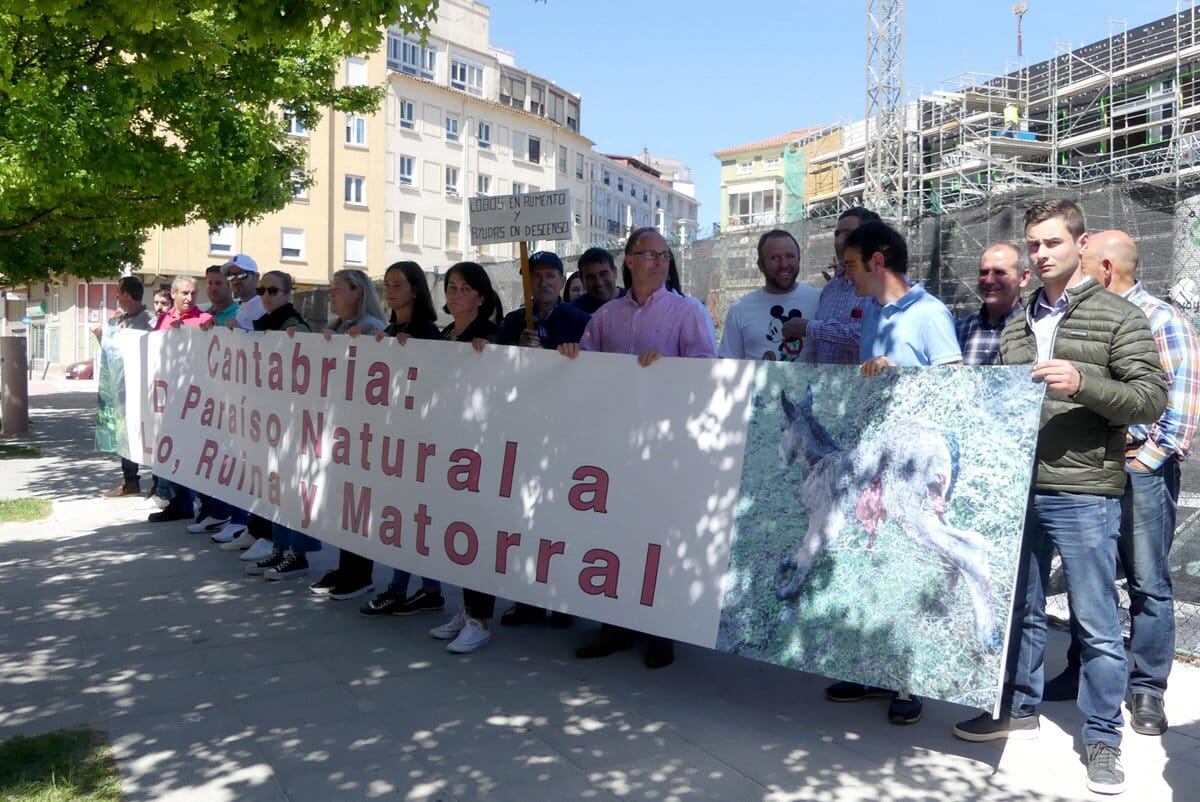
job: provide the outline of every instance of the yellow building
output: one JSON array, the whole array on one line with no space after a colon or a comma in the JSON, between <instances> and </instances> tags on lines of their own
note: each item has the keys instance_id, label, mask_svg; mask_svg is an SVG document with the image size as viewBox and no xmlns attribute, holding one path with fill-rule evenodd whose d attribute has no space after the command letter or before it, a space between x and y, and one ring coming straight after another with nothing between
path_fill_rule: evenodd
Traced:
<instances>
[{"instance_id":1,"label":"yellow building","mask_svg":"<svg viewBox=\"0 0 1200 802\"><path fill-rule=\"evenodd\" d=\"M835 147L827 140L838 132L835 126L794 130L780 136L736 146L717 151L713 155L721 161L721 226L723 230L774 225L805 218L806 198L813 190L808 172L809 159L820 149ZM822 188L832 177L820 173L815 178Z\"/></svg>"}]
</instances>

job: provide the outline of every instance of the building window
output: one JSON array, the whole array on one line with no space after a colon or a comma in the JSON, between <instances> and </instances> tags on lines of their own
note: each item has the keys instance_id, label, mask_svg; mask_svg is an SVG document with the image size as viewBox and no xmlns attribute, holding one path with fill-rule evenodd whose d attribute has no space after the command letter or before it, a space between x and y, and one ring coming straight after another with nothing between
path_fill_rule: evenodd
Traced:
<instances>
[{"instance_id":1,"label":"building window","mask_svg":"<svg viewBox=\"0 0 1200 802\"><path fill-rule=\"evenodd\" d=\"M755 226L768 225L774 223L776 219L776 195L775 190L764 190L755 192L731 194L728 197L729 226Z\"/></svg>"},{"instance_id":2,"label":"building window","mask_svg":"<svg viewBox=\"0 0 1200 802\"><path fill-rule=\"evenodd\" d=\"M347 114L345 120L345 143L349 145L360 146L366 146L367 120L363 115Z\"/></svg>"},{"instance_id":3,"label":"building window","mask_svg":"<svg viewBox=\"0 0 1200 802\"><path fill-rule=\"evenodd\" d=\"M524 76L508 73L502 71L500 85L500 103L516 108L524 109L525 105L527 81Z\"/></svg>"},{"instance_id":4,"label":"building window","mask_svg":"<svg viewBox=\"0 0 1200 802\"><path fill-rule=\"evenodd\" d=\"M445 166L445 192L447 196L457 197L459 194L459 170L457 167Z\"/></svg>"},{"instance_id":5,"label":"building window","mask_svg":"<svg viewBox=\"0 0 1200 802\"><path fill-rule=\"evenodd\" d=\"M429 217L424 217L422 225L422 243L424 247L433 248L440 248L442 240L440 220Z\"/></svg>"},{"instance_id":6,"label":"building window","mask_svg":"<svg viewBox=\"0 0 1200 802\"><path fill-rule=\"evenodd\" d=\"M534 114L541 116L545 116L545 100L546 90L544 84L537 82L531 82L530 86L529 107L529 111Z\"/></svg>"},{"instance_id":7,"label":"building window","mask_svg":"<svg viewBox=\"0 0 1200 802\"><path fill-rule=\"evenodd\" d=\"M584 157L582 153L577 153L575 161L575 175L578 180L583 180L585 175L584 168Z\"/></svg>"},{"instance_id":8,"label":"building window","mask_svg":"<svg viewBox=\"0 0 1200 802\"><path fill-rule=\"evenodd\" d=\"M460 251L460 223L457 221L447 220L445 224L445 249L449 251Z\"/></svg>"},{"instance_id":9,"label":"building window","mask_svg":"<svg viewBox=\"0 0 1200 802\"><path fill-rule=\"evenodd\" d=\"M622 176L618 176L617 183L617 188L618 192L624 192L624 181Z\"/></svg>"},{"instance_id":10,"label":"building window","mask_svg":"<svg viewBox=\"0 0 1200 802\"><path fill-rule=\"evenodd\" d=\"M388 67L392 69L433 80L436 69L436 48L429 46L423 46L418 42L397 34L388 33Z\"/></svg>"},{"instance_id":11,"label":"building window","mask_svg":"<svg viewBox=\"0 0 1200 802\"><path fill-rule=\"evenodd\" d=\"M568 169L568 151L566 147L560 145L558 148L557 168L559 172L565 175Z\"/></svg>"},{"instance_id":12,"label":"building window","mask_svg":"<svg viewBox=\"0 0 1200 802\"><path fill-rule=\"evenodd\" d=\"M457 89L469 92L476 95L483 95L483 68L455 58L451 63L451 86Z\"/></svg>"},{"instance_id":13,"label":"building window","mask_svg":"<svg viewBox=\"0 0 1200 802\"><path fill-rule=\"evenodd\" d=\"M284 110L283 115L286 133L291 136L304 137L308 137L308 132L303 123L296 115L295 113L289 110Z\"/></svg>"},{"instance_id":14,"label":"building window","mask_svg":"<svg viewBox=\"0 0 1200 802\"><path fill-rule=\"evenodd\" d=\"M541 159L540 148L540 140L530 135L527 139L527 160L531 163L536 164L540 164Z\"/></svg>"},{"instance_id":15,"label":"building window","mask_svg":"<svg viewBox=\"0 0 1200 802\"><path fill-rule=\"evenodd\" d=\"M281 260L302 261L306 258L305 253L305 233L303 229L281 228Z\"/></svg>"},{"instance_id":16,"label":"building window","mask_svg":"<svg viewBox=\"0 0 1200 802\"><path fill-rule=\"evenodd\" d=\"M603 170L603 184L607 186L611 184L611 173L607 170Z\"/></svg>"},{"instance_id":17,"label":"building window","mask_svg":"<svg viewBox=\"0 0 1200 802\"><path fill-rule=\"evenodd\" d=\"M743 161L738 163L738 174L743 175L750 174L752 170L753 165L752 161Z\"/></svg>"},{"instance_id":18,"label":"building window","mask_svg":"<svg viewBox=\"0 0 1200 802\"><path fill-rule=\"evenodd\" d=\"M290 175L294 200L308 200L309 194L304 182L306 176L303 170L293 170Z\"/></svg>"},{"instance_id":19,"label":"building window","mask_svg":"<svg viewBox=\"0 0 1200 802\"><path fill-rule=\"evenodd\" d=\"M447 141L452 142L460 142L459 131L460 120L456 115L448 114L445 117L445 133Z\"/></svg>"},{"instance_id":20,"label":"building window","mask_svg":"<svg viewBox=\"0 0 1200 802\"><path fill-rule=\"evenodd\" d=\"M345 203L353 205L365 205L365 179L359 176L345 175L344 196Z\"/></svg>"},{"instance_id":21,"label":"building window","mask_svg":"<svg viewBox=\"0 0 1200 802\"><path fill-rule=\"evenodd\" d=\"M399 126L401 129L414 130L415 126L415 112L413 103L405 99L401 98L398 102L399 120Z\"/></svg>"},{"instance_id":22,"label":"building window","mask_svg":"<svg viewBox=\"0 0 1200 802\"><path fill-rule=\"evenodd\" d=\"M358 235L346 234L344 238L344 263L350 265L362 266L366 264L366 237L362 235Z\"/></svg>"},{"instance_id":23,"label":"building window","mask_svg":"<svg viewBox=\"0 0 1200 802\"><path fill-rule=\"evenodd\" d=\"M512 185L512 194L522 194L526 192L526 188L523 183L514 181Z\"/></svg>"},{"instance_id":24,"label":"building window","mask_svg":"<svg viewBox=\"0 0 1200 802\"><path fill-rule=\"evenodd\" d=\"M490 123L481 121L477 125L477 133L478 147L483 150L491 150L491 128Z\"/></svg>"},{"instance_id":25,"label":"building window","mask_svg":"<svg viewBox=\"0 0 1200 802\"><path fill-rule=\"evenodd\" d=\"M567 99L567 118L566 122L568 129L577 132L579 129L579 103L572 99Z\"/></svg>"},{"instance_id":26,"label":"building window","mask_svg":"<svg viewBox=\"0 0 1200 802\"><path fill-rule=\"evenodd\" d=\"M490 195L491 189L491 176L480 174L477 177L477 195L482 196Z\"/></svg>"},{"instance_id":27,"label":"building window","mask_svg":"<svg viewBox=\"0 0 1200 802\"><path fill-rule=\"evenodd\" d=\"M400 155L397 160L398 170L398 183L405 186L412 186L414 181L414 159L409 156Z\"/></svg>"},{"instance_id":28,"label":"building window","mask_svg":"<svg viewBox=\"0 0 1200 802\"><path fill-rule=\"evenodd\" d=\"M364 86L368 83L367 74L367 63L365 59L360 57L348 57L346 63L346 83L350 86Z\"/></svg>"},{"instance_id":29,"label":"building window","mask_svg":"<svg viewBox=\"0 0 1200 802\"><path fill-rule=\"evenodd\" d=\"M582 200L574 200L574 221L577 226L582 225L583 219L583 211L584 205Z\"/></svg>"},{"instance_id":30,"label":"building window","mask_svg":"<svg viewBox=\"0 0 1200 802\"><path fill-rule=\"evenodd\" d=\"M236 246L236 239L237 229L236 225L227 223L210 230L209 237L209 254L232 254Z\"/></svg>"},{"instance_id":31,"label":"building window","mask_svg":"<svg viewBox=\"0 0 1200 802\"><path fill-rule=\"evenodd\" d=\"M416 223L416 214L404 212L398 212L397 216L398 234L397 238L400 243L412 245L416 245L416 235L415 231Z\"/></svg>"},{"instance_id":32,"label":"building window","mask_svg":"<svg viewBox=\"0 0 1200 802\"><path fill-rule=\"evenodd\" d=\"M763 166L765 170L771 171L779 169L780 163L779 157L774 157L770 158L764 159Z\"/></svg>"},{"instance_id":33,"label":"building window","mask_svg":"<svg viewBox=\"0 0 1200 802\"><path fill-rule=\"evenodd\" d=\"M561 94L551 91L549 95L548 117L557 123L562 124L564 120L564 98Z\"/></svg>"}]
</instances>

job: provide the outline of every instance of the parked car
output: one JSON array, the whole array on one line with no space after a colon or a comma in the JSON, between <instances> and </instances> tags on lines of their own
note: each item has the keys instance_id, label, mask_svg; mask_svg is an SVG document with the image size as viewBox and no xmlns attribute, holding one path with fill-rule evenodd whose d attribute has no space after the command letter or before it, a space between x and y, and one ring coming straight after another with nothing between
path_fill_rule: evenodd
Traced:
<instances>
[{"instance_id":1,"label":"parked car","mask_svg":"<svg viewBox=\"0 0 1200 802\"><path fill-rule=\"evenodd\" d=\"M83 361L72 364L67 368L66 375L66 379L89 380L93 378L93 361Z\"/></svg>"}]
</instances>

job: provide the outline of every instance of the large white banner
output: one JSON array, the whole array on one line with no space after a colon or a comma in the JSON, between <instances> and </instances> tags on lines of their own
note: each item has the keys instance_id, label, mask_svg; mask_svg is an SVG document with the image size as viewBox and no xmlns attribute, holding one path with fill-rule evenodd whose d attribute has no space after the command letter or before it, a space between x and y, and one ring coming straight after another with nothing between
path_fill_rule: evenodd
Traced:
<instances>
[{"instance_id":1,"label":"large white banner","mask_svg":"<svg viewBox=\"0 0 1200 802\"><path fill-rule=\"evenodd\" d=\"M1042 393L1026 368L941 368L894 370L868 381L855 368L728 360L663 359L643 369L632 356L586 353L571 361L552 351L491 346L477 354L467 344L301 335L184 330L122 337L131 447L158 474L387 565L512 599L819 673L984 707L996 706Z\"/></svg>"}]
</instances>

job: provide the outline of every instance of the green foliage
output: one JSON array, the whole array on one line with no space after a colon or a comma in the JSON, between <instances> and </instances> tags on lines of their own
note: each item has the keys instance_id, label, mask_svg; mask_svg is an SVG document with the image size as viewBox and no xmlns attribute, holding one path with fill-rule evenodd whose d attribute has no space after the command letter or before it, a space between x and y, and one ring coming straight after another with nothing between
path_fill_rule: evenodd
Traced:
<instances>
[{"instance_id":1,"label":"green foliage","mask_svg":"<svg viewBox=\"0 0 1200 802\"><path fill-rule=\"evenodd\" d=\"M282 207L292 196L291 172L304 169L304 148L284 135L281 112L288 108L310 129L325 110L368 111L377 107L383 90L369 87L333 88L345 56L374 52L388 23L423 34L439 0L367 0L351 3L310 0L192 0L114 0L99 4L85 0L11 0L0 6L0 274L9 282L39 279L58 272L87 277L115 274L123 262L138 264L146 230L156 226L177 226L196 219L241 223Z\"/></svg>"},{"instance_id":2,"label":"green foliage","mask_svg":"<svg viewBox=\"0 0 1200 802\"><path fill-rule=\"evenodd\" d=\"M883 428L913 416L948 429L959 441L960 468L947 519L956 527L980 532L991 545L990 566L995 617L1006 632L1040 411L1041 387L1029 381L1027 373L998 368L934 368L892 371L875 380L860 379L855 368L818 368L763 363L759 373L758 406L751 420L717 648L831 677L919 693L967 705L990 708L998 691L999 656L985 652L976 640L972 605L962 582L953 598L946 595L946 575L937 555L924 550L890 521L881 524L873 548L857 521L817 561L797 600L780 601L774 596L779 559L796 551L808 526L808 513L800 498L807 470L802 457L785 470L777 454L783 417L779 401L781 387L797 402L812 385L815 416L844 449L875 439Z\"/></svg>"},{"instance_id":3,"label":"green foliage","mask_svg":"<svg viewBox=\"0 0 1200 802\"><path fill-rule=\"evenodd\" d=\"M123 798L119 775L109 747L101 734L91 730L63 730L35 737L16 736L0 744L0 799L16 802L118 802Z\"/></svg>"},{"instance_id":4,"label":"green foliage","mask_svg":"<svg viewBox=\"0 0 1200 802\"><path fill-rule=\"evenodd\" d=\"M45 499L29 497L10 499L0 499L0 522L22 522L38 520L49 516L51 511L51 502Z\"/></svg>"},{"instance_id":5,"label":"green foliage","mask_svg":"<svg viewBox=\"0 0 1200 802\"><path fill-rule=\"evenodd\" d=\"M129 459L127 426L124 363L120 349L107 340L102 343L100 365L95 444L95 451L117 453Z\"/></svg>"},{"instance_id":6,"label":"green foliage","mask_svg":"<svg viewBox=\"0 0 1200 802\"><path fill-rule=\"evenodd\" d=\"M12 459L34 457L40 456L41 452L39 446L28 444L0 444L0 459Z\"/></svg>"}]
</instances>

